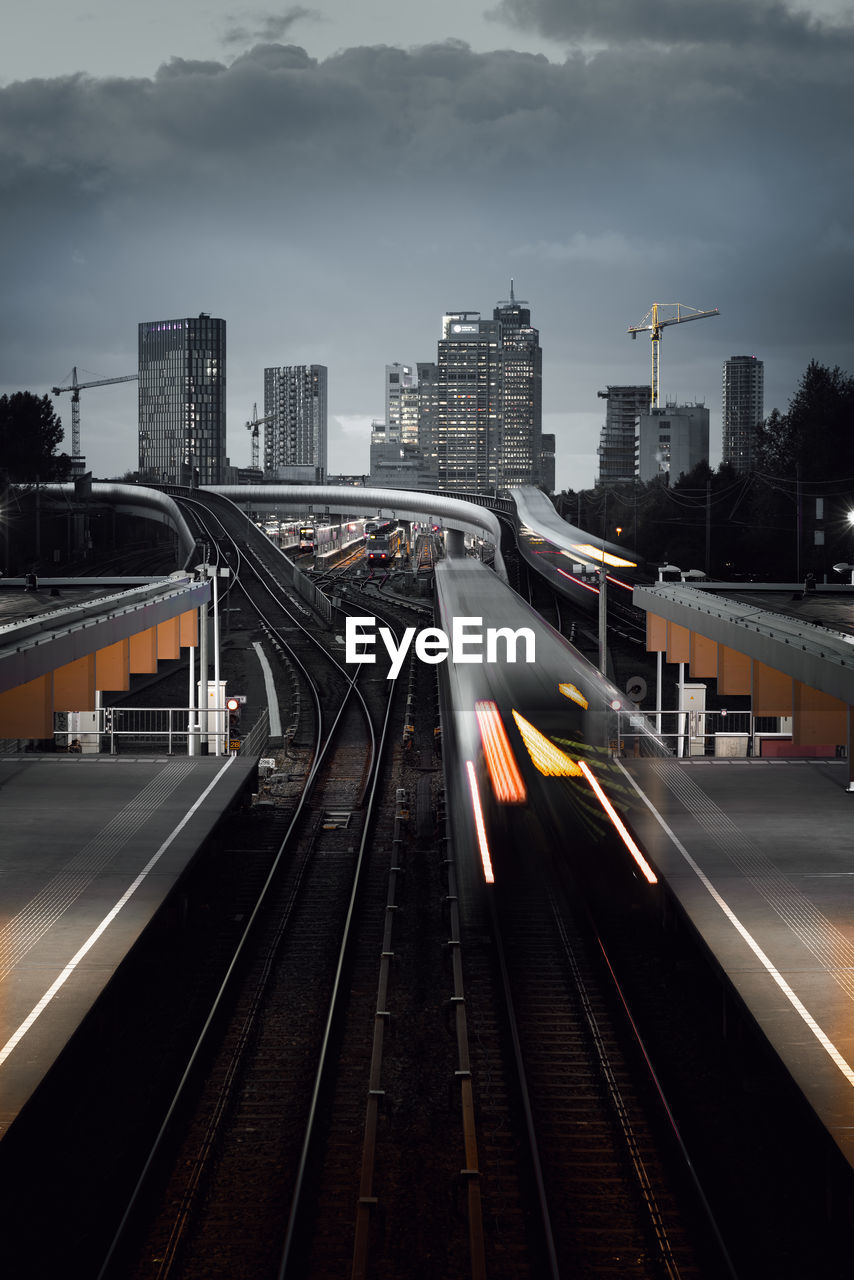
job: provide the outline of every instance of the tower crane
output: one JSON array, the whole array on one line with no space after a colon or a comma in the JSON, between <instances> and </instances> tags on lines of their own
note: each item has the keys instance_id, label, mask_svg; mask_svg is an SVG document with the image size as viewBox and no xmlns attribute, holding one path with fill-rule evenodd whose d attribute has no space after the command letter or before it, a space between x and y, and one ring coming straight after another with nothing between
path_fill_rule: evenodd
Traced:
<instances>
[{"instance_id":1,"label":"tower crane","mask_svg":"<svg viewBox=\"0 0 854 1280\"><path fill-rule=\"evenodd\" d=\"M661 304L655 303L640 324L629 328L627 332L635 339L638 333L647 331L651 332L652 365L651 388L651 405L656 408L660 403L660 356L659 349L662 329L666 326L718 315L720 314L717 308L709 310L697 310L678 303ZM674 310L676 314L666 314L667 309Z\"/></svg>"},{"instance_id":2,"label":"tower crane","mask_svg":"<svg viewBox=\"0 0 854 1280\"><path fill-rule=\"evenodd\" d=\"M67 391L72 391L72 469L75 470L75 463L82 463L80 435L80 421L79 392L84 389L138 380L138 374L129 375L80 383L77 377L77 366L72 369L71 383L67 386L56 386L51 389L55 396Z\"/></svg>"},{"instance_id":3,"label":"tower crane","mask_svg":"<svg viewBox=\"0 0 854 1280\"><path fill-rule=\"evenodd\" d=\"M246 422L246 429L251 432L251 466L260 470L260 455L259 430L260 426L275 421L279 415L274 413L261 418L257 417L257 402L253 406L253 415L251 420Z\"/></svg>"}]
</instances>

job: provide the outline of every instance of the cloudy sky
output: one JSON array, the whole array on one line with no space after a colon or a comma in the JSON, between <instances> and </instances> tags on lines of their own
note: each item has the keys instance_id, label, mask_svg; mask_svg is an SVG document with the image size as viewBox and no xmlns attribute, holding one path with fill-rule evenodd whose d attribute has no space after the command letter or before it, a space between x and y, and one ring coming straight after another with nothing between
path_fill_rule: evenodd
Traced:
<instances>
[{"instance_id":1,"label":"cloudy sky","mask_svg":"<svg viewBox=\"0 0 854 1280\"><path fill-rule=\"evenodd\" d=\"M776 0L534 0L327 0L277 9L241 7L240 0L30 2L5 17L0 59L0 253L4 299L0 315L0 392L47 391L77 368L82 381L136 372L138 321L211 313L228 320L228 449L233 464L248 464L250 440L243 424L262 400L265 365L318 362L329 366L330 470L367 471L369 421L382 416L384 364L434 359L444 311L491 310L510 290L529 302L544 352L544 429L556 432L558 487L592 484L606 385L648 380L649 340L626 335L657 301L720 309L721 316L664 331L661 391L670 399L702 400L711 408L713 465L720 459L721 368L732 354L755 354L765 361L766 409L785 408L810 358L854 372L854 11L840 0L812 0L809 11ZM115 476L136 465L136 389L129 383L82 393L82 448L96 476ZM70 450L70 403L58 400Z\"/></svg>"}]
</instances>

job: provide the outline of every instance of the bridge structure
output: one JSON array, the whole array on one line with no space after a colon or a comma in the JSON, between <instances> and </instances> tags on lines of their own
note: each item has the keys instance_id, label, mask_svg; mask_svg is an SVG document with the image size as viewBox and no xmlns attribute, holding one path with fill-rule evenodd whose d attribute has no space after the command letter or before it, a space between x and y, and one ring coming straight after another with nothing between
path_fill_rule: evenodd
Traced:
<instances>
[{"instance_id":1,"label":"bridge structure","mask_svg":"<svg viewBox=\"0 0 854 1280\"><path fill-rule=\"evenodd\" d=\"M195 538L173 494L191 496L192 490L167 492L147 486L95 481L83 491L73 485L45 485L43 492L78 502L82 499L113 505L118 512L167 524L176 534L179 561L186 567L167 578L52 609L32 619L0 626L0 738L42 740L53 737L54 712L90 711L96 704L96 693L128 690L131 675L156 673L159 661L178 658L182 650L198 647L200 610L206 610L211 597L211 580L198 581L194 572L200 552ZM344 486L267 485L263 486L217 486L204 489L237 503L270 504L308 516L367 513L403 520L431 520L445 527L448 556L464 556L464 533L480 536L495 544L495 570L506 580L500 547L501 527L487 500L471 494L463 500L442 494ZM497 500L501 510L513 508L509 500ZM41 578L41 585L48 588L55 580ZM72 583L63 579L65 591Z\"/></svg>"},{"instance_id":2,"label":"bridge structure","mask_svg":"<svg viewBox=\"0 0 854 1280\"><path fill-rule=\"evenodd\" d=\"M446 531L446 551L450 557L464 554L463 537L465 533L484 538L495 545L495 570L506 582L506 571L501 553L501 530L495 507L509 516L515 508L510 499L495 499L480 495L454 496L436 491L397 490L376 487L283 485L266 484L262 485L235 485L203 486L200 491L218 494L237 504L274 505L286 511L315 516L372 513L384 518L410 521L424 519L439 523Z\"/></svg>"}]
</instances>

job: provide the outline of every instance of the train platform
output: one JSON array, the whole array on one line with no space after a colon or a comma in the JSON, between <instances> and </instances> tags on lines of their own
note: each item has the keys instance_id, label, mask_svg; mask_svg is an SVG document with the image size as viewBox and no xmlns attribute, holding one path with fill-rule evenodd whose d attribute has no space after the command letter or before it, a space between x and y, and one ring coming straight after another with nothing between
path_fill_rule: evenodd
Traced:
<instances>
[{"instance_id":1,"label":"train platform","mask_svg":"<svg viewBox=\"0 0 854 1280\"><path fill-rule=\"evenodd\" d=\"M251 783L258 761L250 757L129 757L70 755L0 755L0 905L0 1141L65 1047L114 974L178 882L217 822Z\"/></svg>"},{"instance_id":2,"label":"train platform","mask_svg":"<svg viewBox=\"0 0 854 1280\"><path fill-rule=\"evenodd\" d=\"M659 876L669 887L789 1073L850 1166L854 1167L854 796L847 791L848 763L829 760L669 758L620 760L635 796L629 816L634 832Z\"/></svg>"}]
</instances>

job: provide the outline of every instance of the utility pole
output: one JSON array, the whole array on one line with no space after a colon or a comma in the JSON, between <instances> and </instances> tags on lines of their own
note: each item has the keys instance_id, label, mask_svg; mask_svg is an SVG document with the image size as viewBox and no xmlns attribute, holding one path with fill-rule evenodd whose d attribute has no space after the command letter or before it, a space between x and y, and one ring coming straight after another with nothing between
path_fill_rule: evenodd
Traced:
<instances>
[{"instance_id":1,"label":"utility pole","mask_svg":"<svg viewBox=\"0 0 854 1280\"><path fill-rule=\"evenodd\" d=\"M599 669L602 674L607 677L607 582L606 573L605 550L607 527L607 492L604 492L602 550L602 558L599 571L599 607L598 616L599 638Z\"/></svg>"},{"instance_id":2,"label":"utility pole","mask_svg":"<svg viewBox=\"0 0 854 1280\"><path fill-rule=\"evenodd\" d=\"M802 508L801 491L800 464L798 464L796 479L796 582L801 583L801 553L802 531Z\"/></svg>"},{"instance_id":3,"label":"utility pole","mask_svg":"<svg viewBox=\"0 0 854 1280\"><path fill-rule=\"evenodd\" d=\"M705 574L708 579L710 576L710 553L711 531L711 479L707 477L706 486L706 513L705 536Z\"/></svg>"}]
</instances>

